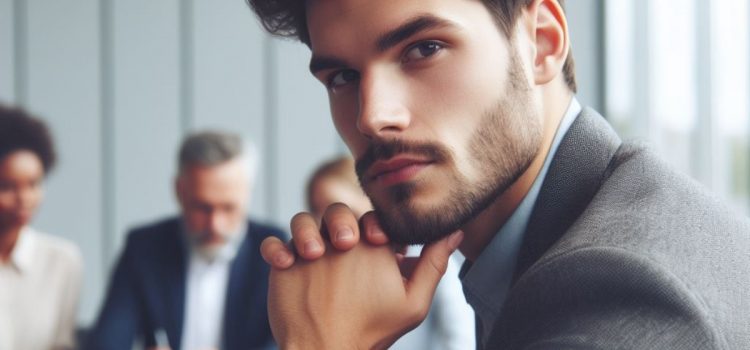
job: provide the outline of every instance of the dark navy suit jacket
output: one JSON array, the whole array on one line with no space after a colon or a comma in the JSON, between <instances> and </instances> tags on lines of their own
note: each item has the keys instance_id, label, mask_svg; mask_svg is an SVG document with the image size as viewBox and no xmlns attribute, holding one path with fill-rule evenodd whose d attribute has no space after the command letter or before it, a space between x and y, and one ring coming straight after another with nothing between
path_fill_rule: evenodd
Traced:
<instances>
[{"instance_id":1,"label":"dark navy suit jacket","mask_svg":"<svg viewBox=\"0 0 750 350\"><path fill-rule=\"evenodd\" d=\"M105 302L97 322L84 345L87 350L132 350L134 339L141 339L146 347L155 345L155 333L160 330L166 332L172 350L180 350L185 309L186 275L188 259L186 249L182 243L180 218L171 218L151 225L135 229L128 236L126 246L114 271ZM231 266L224 311L222 334L222 349L229 350L263 349L274 347L267 314L267 298L269 267L261 258L259 251L261 241L268 236L283 237L283 233L278 229L248 221L246 235Z\"/></svg>"}]
</instances>

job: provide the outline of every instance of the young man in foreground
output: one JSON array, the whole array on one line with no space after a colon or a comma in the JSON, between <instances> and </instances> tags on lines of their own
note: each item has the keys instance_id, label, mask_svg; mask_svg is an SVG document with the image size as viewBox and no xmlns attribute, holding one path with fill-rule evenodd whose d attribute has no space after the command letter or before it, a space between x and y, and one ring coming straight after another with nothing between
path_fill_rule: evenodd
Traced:
<instances>
[{"instance_id":1,"label":"young man in foreground","mask_svg":"<svg viewBox=\"0 0 750 350\"><path fill-rule=\"evenodd\" d=\"M707 349L744 348L750 344L750 296L750 225L685 176L676 173L643 147L623 143L601 116L577 102L565 13L557 0L355 0L263 1L250 1L269 31L297 37L312 49L311 71L328 88L333 121L357 161L357 176L376 209L359 220L342 204L329 207L320 226L308 213L295 216L291 224L298 260L279 239L267 238L262 248L265 259L275 266L270 279L269 314L275 338L283 348L347 349L384 348L421 321L452 250L458 248L468 258L461 274L465 295L477 314L479 345L487 349L549 349L572 348L631 349ZM428 244L412 272L387 241L397 244Z\"/></svg>"}]
</instances>

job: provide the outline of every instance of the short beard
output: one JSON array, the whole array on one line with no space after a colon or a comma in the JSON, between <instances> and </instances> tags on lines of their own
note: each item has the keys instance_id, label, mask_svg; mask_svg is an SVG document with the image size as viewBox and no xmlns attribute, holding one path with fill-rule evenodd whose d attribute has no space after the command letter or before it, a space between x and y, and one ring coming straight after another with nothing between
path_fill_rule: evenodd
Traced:
<instances>
[{"instance_id":1,"label":"short beard","mask_svg":"<svg viewBox=\"0 0 750 350\"><path fill-rule=\"evenodd\" d=\"M505 89L506 95L485 112L481 122L470 141L469 150L473 156L469 162L482 178L473 183L457 169L454 154L440 144L409 145L399 141L391 141L372 146L358 162L356 169L363 187L367 193L367 180L362 175L376 159L387 159L398 153L405 152L429 156L437 164L451 167L446 172L449 176L450 190L447 199L426 208L417 208L410 200L418 188L418 183L410 182L394 186L388 190L391 203L381 203L369 192L379 223L392 242L399 244L429 244L445 237L460 228L484 210L510 187L526 171L538 152L541 141L541 123L530 103L531 88L524 78L520 56L513 49L508 70L509 79Z\"/></svg>"},{"instance_id":2,"label":"short beard","mask_svg":"<svg viewBox=\"0 0 750 350\"><path fill-rule=\"evenodd\" d=\"M187 239L190 247L190 251L208 261L214 261L221 253L224 248L228 243L227 239L220 243L207 243L203 238L207 235L203 234L194 232L187 232Z\"/></svg>"}]
</instances>

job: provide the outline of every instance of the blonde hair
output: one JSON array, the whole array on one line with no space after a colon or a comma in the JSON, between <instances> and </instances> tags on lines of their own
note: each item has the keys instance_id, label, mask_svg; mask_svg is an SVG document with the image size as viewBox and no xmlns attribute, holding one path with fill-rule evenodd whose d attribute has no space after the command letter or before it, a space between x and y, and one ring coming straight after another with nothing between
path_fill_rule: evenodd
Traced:
<instances>
[{"instance_id":1,"label":"blonde hair","mask_svg":"<svg viewBox=\"0 0 750 350\"><path fill-rule=\"evenodd\" d=\"M307 196L306 197L307 206L310 211L314 210L314 206L313 199L315 186L323 179L328 178L334 178L346 183L350 184L355 188L361 191L358 179L355 172L354 160L348 156L339 156L323 163L313 172L308 181L306 189Z\"/></svg>"}]
</instances>

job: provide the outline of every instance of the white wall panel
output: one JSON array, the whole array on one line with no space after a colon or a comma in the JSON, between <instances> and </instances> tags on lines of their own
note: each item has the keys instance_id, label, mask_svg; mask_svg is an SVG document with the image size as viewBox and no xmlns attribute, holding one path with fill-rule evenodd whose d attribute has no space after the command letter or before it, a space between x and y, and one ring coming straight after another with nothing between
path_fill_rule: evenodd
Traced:
<instances>
[{"instance_id":1,"label":"white wall panel","mask_svg":"<svg viewBox=\"0 0 750 350\"><path fill-rule=\"evenodd\" d=\"M576 76L578 85L578 98L582 104L595 108L601 111L604 107L603 102L602 79L601 38L603 34L601 15L602 2L598 0L575 0L565 2L573 55L575 59Z\"/></svg>"},{"instance_id":2,"label":"white wall panel","mask_svg":"<svg viewBox=\"0 0 750 350\"><path fill-rule=\"evenodd\" d=\"M308 69L310 51L305 45L287 41L275 41L276 96L278 117L277 132L275 139L278 155L277 181L278 199L277 220L288 226L289 219L297 212L305 209L304 191L307 178L317 165L337 153L340 148L337 134L333 126L328 105L328 99L324 86L311 75Z\"/></svg>"},{"instance_id":3,"label":"white wall panel","mask_svg":"<svg viewBox=\"0 0 750 350\"><path fill-rule=\"evenodd\" d=\"M265 133L265 116L266 91L264 91L263 52L263 42L265 35L249 8L243 1L229 0L215 0L213 1L195 1L193 11L193 33L192 48L194 71L192 84L194 88L192 105L193 116L192 125L193 129L213 128L237 132L255 144L262 157L267 140ZM264 168L260 166L255 188L252 194L250 210L252 217L267 218L268 212L265 205L268 192Z\"/></svg>"},{"instance_id":4,"label":"white wall panel","mask_svg":"<svg viewBox=\"0 0 750 350\"><path fill-rule=\"evenodd\" d=\"M64 1L28 1L28 63L27 82L28 108L48 121L56 139L60 165L52 173L47 184L47 196L35 225L41 230L70 239L79 245L84 255L85 275L80 318L85 322L91 320L98 304L103 275L101 249L102 235L101 152L99 102L100 80L98 22L98 3L94 0Z\"/></svg>"},{"instance_id":5,"label":"white wall panel","mask_svg":"<svg viewBox=\"0 0 750 350\"><path fill-rule=\"evenodd\" d=\"M126 231L134 226L146 223L175 212L175 208L172 182L175 172L176 152L181 134L181 125L179 111L179 62L178 0L164 1L133 0L113 2L114 82L114 193L114 247L110 262L119 255Z\"/></svg>"},{"instance_id":6,"label":"white wall panel","mask_svg":"<svg viewBox=\"0 0 750 350\"><path fill-rule=\"evenodd\" d=\"M0 103L15 103L14 82L15 77L14 70L14 52L13 48L14 42L14 32L13 27L14 23L13 12L13 0L0 0Z\"/></svg>"}]
</instances>

